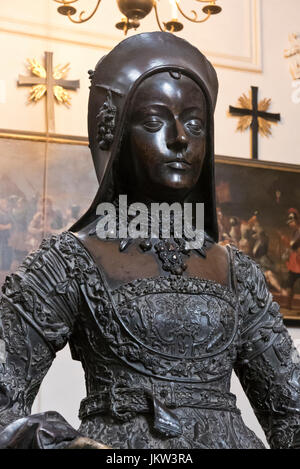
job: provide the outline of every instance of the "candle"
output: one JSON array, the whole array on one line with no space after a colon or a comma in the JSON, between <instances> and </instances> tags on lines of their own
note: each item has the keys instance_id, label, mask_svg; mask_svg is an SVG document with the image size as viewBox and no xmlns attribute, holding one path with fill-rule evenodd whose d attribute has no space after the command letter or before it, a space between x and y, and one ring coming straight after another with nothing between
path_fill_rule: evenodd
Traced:
<instances>
[{"instance_id":1,"label":"candle","mask_svg":"<svg viewBox=\"0 0 300 469\"><path fill-rule=\"evenodd\" d=\"M170 0L172 11L172 20L177 20L178 18L178 11L177 7L176 0Z\"/></svg>"}]
</instances>

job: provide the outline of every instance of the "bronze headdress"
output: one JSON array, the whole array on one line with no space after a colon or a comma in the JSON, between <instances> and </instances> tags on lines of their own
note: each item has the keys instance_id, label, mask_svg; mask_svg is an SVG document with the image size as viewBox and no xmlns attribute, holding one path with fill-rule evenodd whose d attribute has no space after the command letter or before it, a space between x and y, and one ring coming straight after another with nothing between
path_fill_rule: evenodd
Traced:
<instances>
[{"instance_id":1,"label":"bronze headdress","mask_svg":"<svg viewBox=\"0 0 300 469\"><path fill-rule=\"evenodd\" d=\"M206 99L207 119L207 131L206 156L196 190L196 202L205 202L205 230L217 243L218 239L218 231L216 215L214 171L214 122L213 117L218 89L218 82L216 72L210 63L202 53L188 42L169 33L161 32L154 32L135 35L122 41L107 55L98 62L94 72L90 72L91 82L88 115L89 143L99 184L99 189L91 206L81 219L72 226L71 231L77 231L91 223L96 216L96 208L99 203L105 201L112 201L117 194L111 192L112 165L121 152L121 147L129 106L136 89L148 77L154 74L166 71L178 72L191 78L200 86Z\"/></svg>"}]
</instances>

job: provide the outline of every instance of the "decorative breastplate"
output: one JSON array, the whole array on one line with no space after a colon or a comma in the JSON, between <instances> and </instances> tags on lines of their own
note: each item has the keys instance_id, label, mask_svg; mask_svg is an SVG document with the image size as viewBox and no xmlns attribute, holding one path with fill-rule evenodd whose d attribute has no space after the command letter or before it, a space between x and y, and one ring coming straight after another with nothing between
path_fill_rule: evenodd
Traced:
<instances>
[{"instance_id":1,"label":"decorative breastplate","mask_svg":"<svg viewBox=\"0 0 300 469\"><path fill-rule=\"evenodd\" d=\"M171 380L197 383L216 380L231 371L235 350L235 339L238 322L238 312L235 295L227 288L208 280L170 276L136 280L110 292L104 288L99 299L89 296L88 302L102 334L114 356L142 374Z\"/></svg>"}]
</instances>

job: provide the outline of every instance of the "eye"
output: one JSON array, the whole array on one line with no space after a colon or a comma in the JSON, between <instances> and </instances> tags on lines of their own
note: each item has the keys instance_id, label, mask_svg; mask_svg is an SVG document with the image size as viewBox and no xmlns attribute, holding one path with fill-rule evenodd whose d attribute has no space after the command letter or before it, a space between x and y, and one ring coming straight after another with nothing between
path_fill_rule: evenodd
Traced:
<instances>
[{"instance_id":1,"label":"eye","mask_svg":"<svg viewBox=\"0 0 300 469\"><path fill-rule=\"evenodd\" d=\"M149 119L143 123L143 127L148 131L151 132L155 132L159 131L162 127L163 126L163 122L157 118L155 117Z\"/></svg>"},{"instance_id":2,"label":"eye","mask_svg":"<svg viewBox=\"0 0 300 469\"><path fill-rule=\"evenodd\" d=\"M186 126L192 134L199 136L203 134L204 132L203 125L200 119L192 119L186 123Z\"/></svg>"}]
</instances>

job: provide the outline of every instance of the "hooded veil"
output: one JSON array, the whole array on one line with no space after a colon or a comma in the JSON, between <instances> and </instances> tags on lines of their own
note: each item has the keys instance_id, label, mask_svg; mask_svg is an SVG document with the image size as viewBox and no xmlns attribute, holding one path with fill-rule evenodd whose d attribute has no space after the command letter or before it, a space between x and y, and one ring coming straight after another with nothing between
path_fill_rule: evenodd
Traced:
<instances>
[{"instance_id":1,"label":"hooded veil","mask_svg":"<svg viewBox=\"0 0 300 469\"><path fill-rule=\"evenodd\" d=\"M83 229L96 218L96 208L99 203L113 201L116 195L112 192L113 164L121 154L122 140L126 126L126 118L132 98L137 88L145 79L154 74L168 71L179 72L195 81L200 87L205 97L206 104L207 120L206 153L200 177L194 191L194 201L204 203L205 230L217 243L218 239L218 228L216 214L214 168L214 124L213 117L218 89L218 82L216 73L212 65L199 50L186 41L170 33L164 32L154 32L135 35L122 41L107 55L100 60L96 66L95 71L90 72L91 80L88 114L88 121L89 143L99 184L99 189L89 209L69 230L75 232Z\"/></svg>"}]
</instances>

